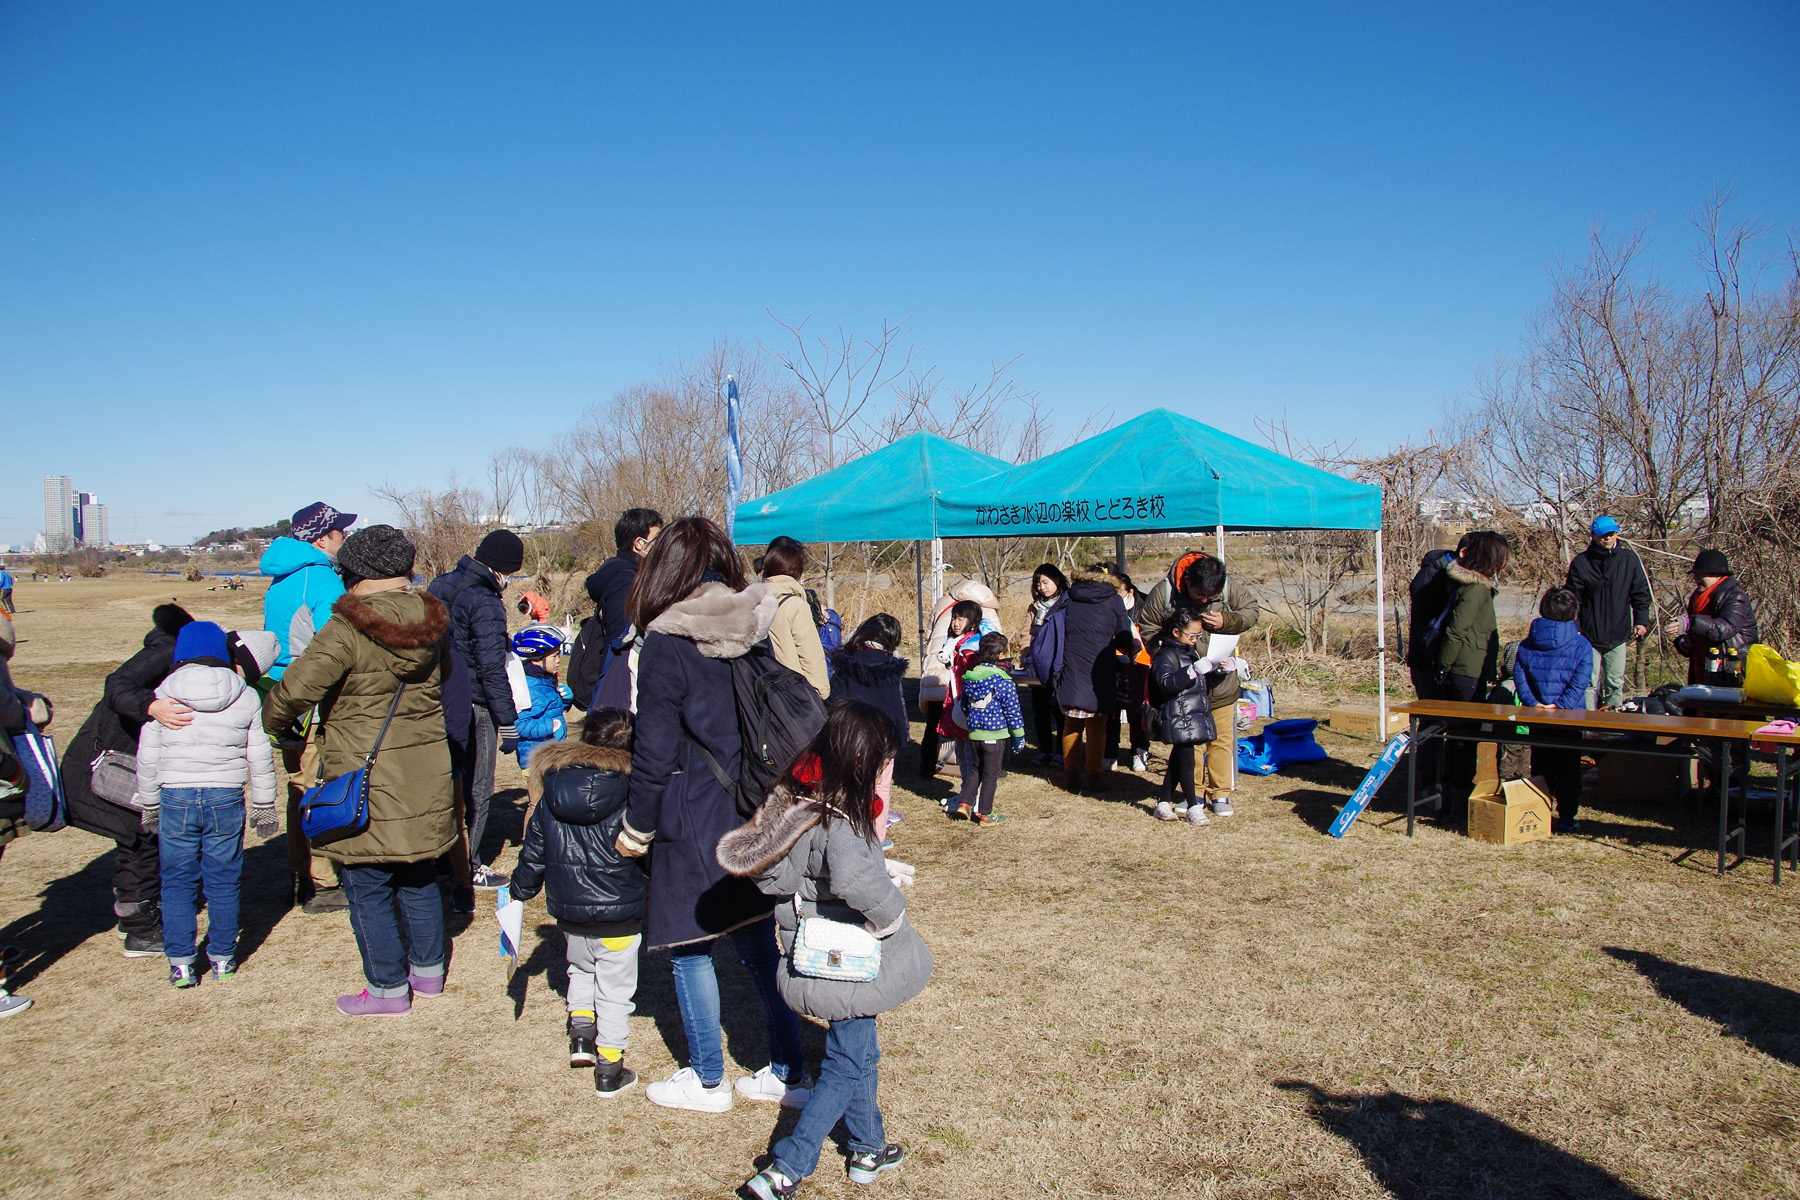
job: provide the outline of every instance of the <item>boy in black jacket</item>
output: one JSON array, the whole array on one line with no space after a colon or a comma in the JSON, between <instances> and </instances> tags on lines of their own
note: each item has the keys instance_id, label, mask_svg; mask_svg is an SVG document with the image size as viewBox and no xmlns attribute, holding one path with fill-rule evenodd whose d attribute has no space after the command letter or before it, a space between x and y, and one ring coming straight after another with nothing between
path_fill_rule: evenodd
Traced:
<instances>
[{"instance_id":1,"label":"boy in black jacket","mask_svg":"<svg viewBox=\"0 0 1800 1200\"><path fill-rule=\"evenodd\" d=\"M585 715L579 741L547 742L531 755L527 789L533 806L512 880L512 895L526 901L545 888L547 908L566 937L568 1030L571 1067L595 1066L595 1093L610 1098L635 1084L637 1076L623 1064L638 975L638 955L648 882L638 861L621 856L614 846L624 819L630 781L632 728L630 716L619 709L598 709Z\"/></svg>"}]
</instances>

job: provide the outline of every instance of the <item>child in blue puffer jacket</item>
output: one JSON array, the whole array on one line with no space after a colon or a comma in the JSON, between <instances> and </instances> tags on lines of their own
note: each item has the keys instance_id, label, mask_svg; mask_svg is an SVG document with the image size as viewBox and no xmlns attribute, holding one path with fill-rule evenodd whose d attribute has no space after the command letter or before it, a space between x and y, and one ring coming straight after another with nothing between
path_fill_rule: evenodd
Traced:
<instances>
[{"instance_id":1,"label":"child in blue puffer jacket","mask_svg":"<svg viewBox=\"0 0 1800 1200\"><path fill-rule=\"evenodd\" d=\"M512 651L521 659L531 704L518 712L515 725L518 736L517 757L521 769L528 769L531 752L537 747L547 742L563 740L566 736L566 721L563 715L573 702L566 689L559 684L556 676L548 667L550 660L561 655L563 640L559 630L547 625L532 625L513 636Z\"/></svg>"},{"instance_id":2,"label":"child in blue puffer jacket","mask_svg":"<svg viewBox=\"0 0 1800 1200\"><path fill-rule=\"evenodd\" d=\"M1527 638L1518 647L1514 671L1514 682L1521 705L1555 709L1585 709L1586 691L1594 669L1594 648L1578 631L1579 598L1568 588L1551 588L1541 600L1538 619L1534 620ZM1531 755L1533 772L1544 776L1557 802L1558 817L1553 827L1558 832L1578 832L1581 826L1576 816L1581 788L1580 751L1563 748L1533 748Z\"/></svg>"}]
</instances>

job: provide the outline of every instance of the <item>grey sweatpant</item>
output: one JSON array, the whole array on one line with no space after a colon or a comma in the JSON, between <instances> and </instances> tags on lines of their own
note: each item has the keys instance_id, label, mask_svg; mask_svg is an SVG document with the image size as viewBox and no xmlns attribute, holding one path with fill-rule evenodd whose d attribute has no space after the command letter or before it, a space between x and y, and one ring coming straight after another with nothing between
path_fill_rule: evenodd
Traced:
<instances>
[{"instance_id":1,"label":"grey sweatpant","mask_svg":"<svg viewBox=\"0 0 1800 1200\"><path fill-rule=\"evenodd\" d=\"M596 1015L597 1047L624 1050L627 1045L629 1030L628 1018L634 1010L633 1002L638 981L638 964L641 935L602 938L579 935L565 930L567 965L567 1007L570 1012L590 1010Z\"/></svg>"}]
</instances>

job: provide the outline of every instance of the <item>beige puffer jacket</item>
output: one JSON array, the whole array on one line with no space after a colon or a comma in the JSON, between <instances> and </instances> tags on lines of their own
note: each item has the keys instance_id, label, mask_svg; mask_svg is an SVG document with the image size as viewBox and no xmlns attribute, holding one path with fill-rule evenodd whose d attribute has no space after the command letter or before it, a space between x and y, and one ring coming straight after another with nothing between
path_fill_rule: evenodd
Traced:
<instances>
[{"instance_id":1,"label":"beige puffer jacket","mask_svg":"<svg viewBox=\"0 0 1800 1200\"><path fill-rule=\"evenodd\" d=\"M830 685L823 648L813 616L811 605L801 584L790 576L778 575L763 579L778 601L778 608L768 636L777 662L803 675L823 699L829 699Z\"/></svg>"},{"instance_id":2,"label":"beige puffer jacket","mask_svg":"<svg viewBox=\"0 0 1800 1200\"><path fill-rule=\"evenodd\" d=\"M997 598L991 589L976 579L963 579L950 587L935 603L933 609L933 624L926 640L928 651L920 683L919 696L921 703L946 699L951 682L949 666L942 661L938 652L948 635L951 610L956 603L966 600L974 601L982 607L984 620L1003 632Z\"/></svg>"}]
</instances>

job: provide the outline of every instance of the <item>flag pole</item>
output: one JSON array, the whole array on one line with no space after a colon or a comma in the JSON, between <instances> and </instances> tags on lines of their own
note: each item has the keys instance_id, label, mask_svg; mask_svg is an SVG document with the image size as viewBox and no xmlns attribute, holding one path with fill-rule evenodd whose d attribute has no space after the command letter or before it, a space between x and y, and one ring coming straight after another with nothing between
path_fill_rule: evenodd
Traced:
<instances>
[{"instance_id":1,"label":"flag pole","mask_svg":"<svg viewBox=\"0 0 1800 1200\"><path fill-rule=\"evenodd\" d=\"M728 439L726 450L727 488L725 512L725 527L728 538L735 546L735 518L742 487L742 464L740 444L740 414L739 391L734 376L728 374L726 382L727 428Z\"/></svg>"}]
</instances>

